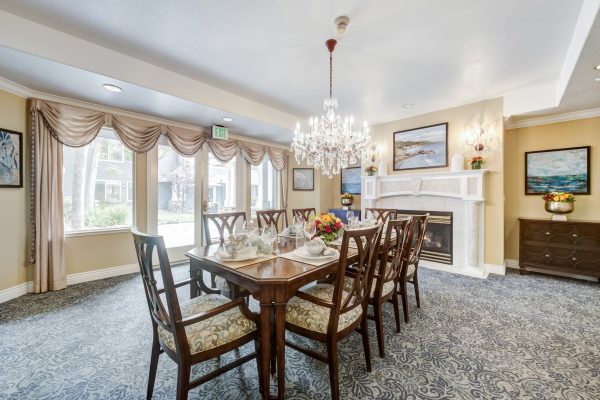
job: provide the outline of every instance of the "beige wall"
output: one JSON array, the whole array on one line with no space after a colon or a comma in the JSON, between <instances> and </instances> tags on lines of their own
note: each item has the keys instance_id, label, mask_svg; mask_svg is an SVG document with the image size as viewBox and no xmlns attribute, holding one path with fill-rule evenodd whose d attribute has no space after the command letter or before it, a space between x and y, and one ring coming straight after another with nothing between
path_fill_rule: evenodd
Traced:
<instances>
[{"instance_id":1,"label":"beige wall","mask_svg":"<svg viewBox=\"0 0 600 400\"><path fill-rule=\"evenodd\" d=\"M528 151L584 146L592 146L591 153L591 195L576 195L575 211L568 218L600 221L600 197L597 192L600 185L600 140L600 117L592 118L510 130L505 132L505 192L506 198L505 221L505 251L507 259L517 260L519 235L518 222L518 217L549 218L549 214L544 211L541 196L524 195L525 179L525 164L524 153Z\"/></svg>"},{"instance_id":2,"label":"beige wall","mask_svg":"<svg viewBox=\"0 0 600 400\"><path fill-rule=\"evenodd\" d=\"M16 189L10 188L0 188L0 239L0 290L22 284L28 281L29 270L27 262L28 241L29 214L28 188L29 182L28 176L29 168L23 168L24 187ZM27 100L20 97L4 91L0 91L0 128L21 132L24 136L23 151L23 165L28 167L29 159L28 151L30 136L27 128L28 124Z\"/></svg>"},{"instance_id":3,"label":"beige wall","mask_svg":"<svg viewBox=\"0 0 600 400\"><path fill-rule=\"evenodd\" d=\"M484 155L488 162L487 167L490 171L486 176L485 205L484 209L485 227L484 263L503 266L504 260L504 218L503 139L503 99L498 98L399 120L374 126L372 130L373 141L381 147L381 157L387 164L388 174L401 174L422 173L449 170L449 167L424 170L416 170L401 172L392 172L393 132L408 129L448 122L449 126L448 138L449 158L456 154L464 154L466 158L474 153L464 144L466 131L472 126L481 123L490 128L493 133L493 141L490 147L491 151L486 151Z\"/></svg>"}]
</instances>

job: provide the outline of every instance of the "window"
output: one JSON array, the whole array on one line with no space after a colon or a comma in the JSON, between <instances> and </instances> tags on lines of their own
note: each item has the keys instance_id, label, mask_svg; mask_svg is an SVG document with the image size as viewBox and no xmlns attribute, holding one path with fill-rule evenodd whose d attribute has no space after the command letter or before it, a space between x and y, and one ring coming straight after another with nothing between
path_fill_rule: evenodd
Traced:
<instances>
[{"instance_id":1,"label":"window","mask_svg":"<svg viewBox=\"0 0 600 400\"><path fill-rule=\"evenodd\" d=\"M166 247L175 247L193 245L194 241L195 168L194 159L181 156L170 147L166 138L162 138L158 145L158 234L163 236Z\"/></svg>"},{"instance_id":2,"label":"window","mask_svg":"<svg viewBox=\"0 0 600 400\"><path fill-rule=\"evenodd\" d=\"M234 158L227 163L223 163L216 158L211 152L208 152L208 213L215 213L232 212L236 210L236 201L235 182L236 172L236 159Z\"/></svg>"},{"instance_id":3,"label":"window","mask_svg":"<svg viewBox=\"0 0 600 400\"><path fill-rule=\"evenodd\" d=\"M127 201L129 196L128 187L125 182L133 182L133 153L124 147L111 128L102 128L95 140L91 143L83 147L75 148L65 146L63 153L63 192L65 233L108 228L123 228L132 226L133 202ZM119 165L112 162L119 161Z\"/></svg>"},{"instance_id":4,"label":"window","mask_svg":"<svg viewBox=\"0 0 600 400\"><path fill-rule=\"evenodd\" d=\"M132 181L128 181L127 184L127 201L129 202L133 201L134 197L133 196L133 183Z\"/></svg>"},{"instance_id":5,"label":"window","mask_svg":"<svg viewBox=\"0 0 600 400\"><path fill-rule=\"evenodd\" d=\"M278 208L279 205L278 200L278 173L272 166L269 158L265 157L259 166L251 166L251 215L255 216L256 210L262 210Z\"/></svg>"}]
</instances>

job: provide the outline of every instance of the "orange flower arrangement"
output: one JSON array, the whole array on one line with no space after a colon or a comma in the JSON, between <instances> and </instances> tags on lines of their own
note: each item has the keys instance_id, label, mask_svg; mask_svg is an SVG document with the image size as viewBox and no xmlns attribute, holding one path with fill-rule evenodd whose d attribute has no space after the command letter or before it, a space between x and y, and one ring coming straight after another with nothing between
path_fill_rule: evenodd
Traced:
<instances>
[{"instance_id":1,"label":"orange flower arrangement","mask_svg":"<svg viewBox=\"0 0 600 400\"><path fill-rule=\"evenodd\" d=\"M342 231L343 231L344 225L341 220L341 219L330 213L321 213L318 217L314 217L314 220L317 231L316 235L322 238L326 243L331 242L337 239Z\"/></svg>"}]
</instances>

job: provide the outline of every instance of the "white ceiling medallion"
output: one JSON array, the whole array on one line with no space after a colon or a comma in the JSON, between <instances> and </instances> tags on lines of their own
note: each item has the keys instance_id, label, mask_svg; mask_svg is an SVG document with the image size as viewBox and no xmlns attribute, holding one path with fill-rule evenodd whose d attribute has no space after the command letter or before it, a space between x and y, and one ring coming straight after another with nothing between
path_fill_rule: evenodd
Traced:
<instances>
[{"instance_id":1,"label":"white ceiling medallion","mask_svg":"<svg viewBox=\"0 0 600 400\"><path fill-rule=\"evenodd\" d=\"M338 101L332 95L332 57L337 41L329 38L326 43L330 58L329 79L329 96L324 101L324 113L319 117L309 117L309 130L305 133L301 131L299 122L297 124L291 147L297 162L304 161L309 165L319 170L330 178L340 173L341 169L356 163L360 160L368 158L368 153L371 146L371 139L369 135L369 130L366 120L360 131L353 131L353 116L343 118L337 113Z\"/></svg>"}]
</instances>

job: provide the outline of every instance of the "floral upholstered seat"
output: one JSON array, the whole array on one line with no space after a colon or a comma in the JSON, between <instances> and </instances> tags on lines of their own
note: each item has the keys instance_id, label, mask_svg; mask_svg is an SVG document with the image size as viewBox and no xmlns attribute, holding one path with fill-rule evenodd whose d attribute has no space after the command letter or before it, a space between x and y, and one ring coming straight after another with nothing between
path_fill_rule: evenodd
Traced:
<instances>
[{"instance_id":1,"label":"floral upholstered seat","mask_svg":"<svg viewBox=\"0 0 600 400\"><path fill-rule=\"evenodd\" d=\"M288 303L286 307L286 322L299 327L322 333L326 333L329 325L330 309L316 304L298 297L293 297ZM334 286L326 284L318 284L301 291L307 294L324 300L331 301L333 296ZM362 313L362 308L360 304L352 309L340 315L338 323L338 332L349 326L358 319L359 319ZM342 304L347 297L349 293L343 290L342 297Z\"/></svg>"},{"instance_id":2,"label":"floral upholstered seat","mask_svg":"<svg viewBox=\"0 0 600 400\"><path fill-rule=\"evenodd\" d=\"M389 294L390 292L394 290L394 281L389 281L384 283L383 287L382 296ZM344 291L351 291L354 280L350 277L344 277ZM377 278L373 278L370 294L370 298L374 298L377 281Z\"/></svg>"},{"instance_id":3,"label":"floral upholstered seat","mask_svg":"<svg viewBox=\"0 0 600 400\"><path fill-rule=\"evenodd\" d=\"M213 317L186 327L186 332L191 354L200 353L233 341L257 329L256 324L241 313L239 306L225 311ZM200 296L192 299L180 305L182 318L209 311L217 307L230 302L231 300L223 296L214 294ZM158 334L162 342L173 351L176 351L173 335L168 331L159 325L158 328Z\"/></svg>"}]
</instances>

